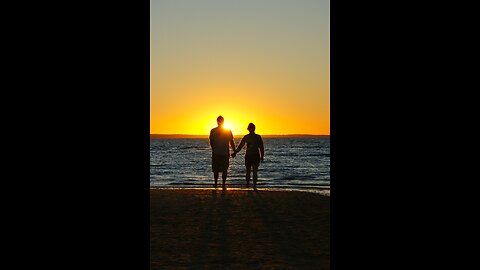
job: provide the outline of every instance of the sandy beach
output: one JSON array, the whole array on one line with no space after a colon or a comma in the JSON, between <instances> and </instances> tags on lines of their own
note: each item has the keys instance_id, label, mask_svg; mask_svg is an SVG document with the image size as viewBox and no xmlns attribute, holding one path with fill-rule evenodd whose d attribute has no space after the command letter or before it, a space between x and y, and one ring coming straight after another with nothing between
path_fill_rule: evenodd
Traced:
<instances>
[{"instance_id":1,"label":"sandy beach","mask_svg":"<svg viewBox=\"0 0 480 270\"><path fill-rule=\"evenodd\" d=\"M260 191L208 189L150 189L150 269L330 269L330 202L329 197L313 193L289 191Z\"/></svg>"}]
</instances>

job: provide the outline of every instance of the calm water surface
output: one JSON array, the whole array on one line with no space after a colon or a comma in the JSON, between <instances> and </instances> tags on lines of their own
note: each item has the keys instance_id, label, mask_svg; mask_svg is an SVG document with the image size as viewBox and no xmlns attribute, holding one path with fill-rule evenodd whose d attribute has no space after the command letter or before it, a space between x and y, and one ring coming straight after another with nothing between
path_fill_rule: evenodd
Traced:
<instances>
[{"instance_id":1,"label":"calm water surface","mask_svg":"<svg viewBox=\"0 0 480 270\"><path fill-rule=\"evenodd\" d=\"M265 160L259 167L258 178L259 189L286 189L328 193L330 185L330 139L323 137L292 137L290 138L264 138ZM166 139L151 139L150 148L150 186L158 188L198 188L213 187L213 174L211 170L211 150L207 139L173 138ZM230 165L228 173L227 183L229 187L245 188L245 176L244 155L246 147L235 157L230 159ZM234 143L239 144L241 138L236 138Z\"/></svg>"}]
</instances>

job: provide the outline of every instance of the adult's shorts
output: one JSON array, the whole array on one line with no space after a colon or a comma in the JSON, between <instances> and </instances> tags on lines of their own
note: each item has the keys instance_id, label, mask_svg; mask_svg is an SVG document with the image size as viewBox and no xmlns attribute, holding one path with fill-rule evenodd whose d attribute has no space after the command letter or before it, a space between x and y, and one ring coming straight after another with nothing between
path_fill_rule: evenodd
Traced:
<instances>
[{"instance_id":1,"label":"adult's shorts","mask_svg":"<svg viewBox=\"0 0 480 270\"><path fill-rule=\"evenodd\" d=\"M258 167L260 163L260 155L245 155L245 166L249 167L252 166L256 166Z\"/></svg>"},{"instance_id":2,"label":"adult's shorts","mask_svg":"<svg viewBox=\"0 0 480 270\"><path fill-rule=\"evenodd\" d=\"M212 171L215 172L223 171L227 171L227 170L229 166L229 156L227 155L219 155L213 154L212 157Z\"/></svg>"}]
</instances>

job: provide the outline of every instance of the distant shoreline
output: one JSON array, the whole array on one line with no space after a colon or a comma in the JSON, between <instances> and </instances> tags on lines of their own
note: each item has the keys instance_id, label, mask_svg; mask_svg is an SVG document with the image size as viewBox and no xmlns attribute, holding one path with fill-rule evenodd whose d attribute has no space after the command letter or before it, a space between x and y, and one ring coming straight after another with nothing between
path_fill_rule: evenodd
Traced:
<instances>
[{"instance_id":1,"label":"distant shoreline","mask_svg":"<svg viewBox=\"0 0 480 270\"><path fill-rule=\"evenodd\" d=\"M202 135L180 134L150 134L150 139L172 138L207 138L210 136L208 135ZM296 134L274 135L263 135L261 134L262 137L267 138L290 138L307 137L328 138L330 138L330 135L323 135L301 134ZM247 134L243 134L241 135L234 135L234 137L239 138L237 137L242 137Z\"/></svg>"}]
</instances>

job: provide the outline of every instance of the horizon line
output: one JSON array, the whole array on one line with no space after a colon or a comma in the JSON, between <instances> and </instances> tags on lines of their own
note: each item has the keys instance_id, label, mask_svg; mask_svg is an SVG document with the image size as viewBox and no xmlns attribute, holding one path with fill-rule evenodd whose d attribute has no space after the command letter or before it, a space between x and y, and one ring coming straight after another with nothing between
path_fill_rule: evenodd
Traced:
<instances>
[{"instance_id":1,"label":"horizon line","mask_svg":"<svg viewBox=\"0 0 480 270\"><path fill-rule=\"evenodd\" d=\"M209 136L209 134L191 134L169 133L150 133L150 136L170 136L168 137L177 136ZM297 133L293 133L291 134L263 134L260 136L330 136L330 134L309 134ZM236 136L243 136L243 134L239 134L237 135L233 135Z\"/></svg>"}]
</instances>

